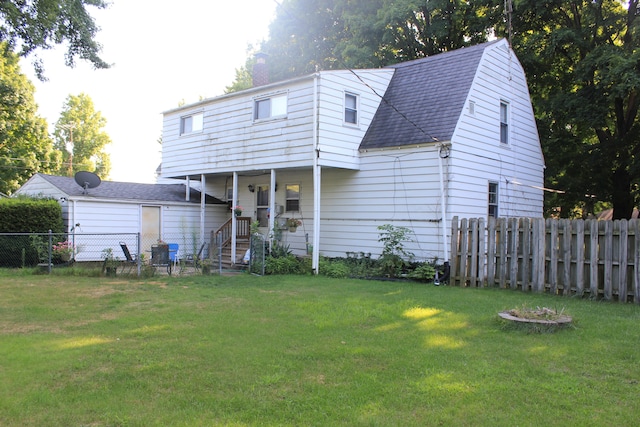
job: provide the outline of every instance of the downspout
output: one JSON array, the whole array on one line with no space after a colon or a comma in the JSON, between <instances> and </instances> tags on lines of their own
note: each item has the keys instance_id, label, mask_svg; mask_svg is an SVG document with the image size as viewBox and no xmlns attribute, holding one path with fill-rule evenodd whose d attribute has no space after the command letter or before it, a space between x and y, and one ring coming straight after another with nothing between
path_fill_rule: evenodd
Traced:
<instances>
[{"instance_id":1,"label":"downspout","mask_svg":"<svg viewBox=\"0 0 640 427\"><path fill-rule=\"evenodd\" d=\"M318 115L319 110L318 105L318 86L319 72L314 74L313 103L313 141L314 145L313 158L313 183L314 187L313 192L314 197L313 214L313 240L312 263L312 268L315 275L319 274L320 233L321 197L320 198L321 186L321 167L319 164L320 146L319 148Z\"/></svg>"},{"instance_id":2,"label":"downspout","mask_svg":"<svg viewBox=\"0 0 640 427\"><path fill-rule=\"evenodd\" d=\"M268 224L269 230L275 230L275 219L276 215L275 202L276 180L276 173L275 169L271 169L270 174L270 188ZM274 233L270 233L273 235Z\"/></svg>"},{"instance_id":3,"label":"downspout","mask_svg":"<svg viewBox=\"0 0 640 427\"><path fill-rule=\"evenodd\" d=\"M201 210L200 215L200 245L205 241L205 228L206 206L206 196L205 192L206 184L206 178L204 174L201 174L201 189L200 196L201 194L200 206ZM186 182L189 183L189 181Z\"/></svg>"},{"instance_id":4,"label":"downspout","mask_svg":"<svg viewBox=\"0 0 640 427\"><path fill-rule=\"evenodd\" d=\"M232 220L231 224L232 228L231 233L231 261L232 265L235 264L236 256L236 240L237 226L236 217L233 211L233 207L238 206L238 174L235 170L233 173L233 189L232 200L233 198L231 214Z\"/></svg>"},{"instance_id":5,"label":"downspout","mask_svg":"<svg viewBox=\"0 0 640 427\"><path fill-rule=\"evenodd\" d=\"M438 160L440 184L440 189L441 195L440 200L442 217L441 224L442 238L444 249L444 277L440 278L440 280L447 280L449 273L449 252L447 234L447 215L445 199L444 184L443 159L448 158L449 156L450 144L439 144L438 149Z\"/></svg>"}]
</instances>

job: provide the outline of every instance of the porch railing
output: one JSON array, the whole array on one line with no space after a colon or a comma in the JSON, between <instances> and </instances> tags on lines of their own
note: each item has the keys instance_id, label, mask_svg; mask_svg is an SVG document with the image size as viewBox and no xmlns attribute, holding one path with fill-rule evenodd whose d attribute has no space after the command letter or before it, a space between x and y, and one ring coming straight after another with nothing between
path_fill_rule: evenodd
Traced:
<instances>
[{"instance_id":1,"label":"porch railing","mask_svg":"<svg viewBox=\"0 0 640 427\"><path fill-rule=\"evenodd\" d=\"M227 246L231 243L232 231L232 220L231 218L216 230L213 232L212 241L221 241L221 247ZM251 217L236 217L236 239L249 239L250 235L250 231Z\"/></svg>"}]
</instances>

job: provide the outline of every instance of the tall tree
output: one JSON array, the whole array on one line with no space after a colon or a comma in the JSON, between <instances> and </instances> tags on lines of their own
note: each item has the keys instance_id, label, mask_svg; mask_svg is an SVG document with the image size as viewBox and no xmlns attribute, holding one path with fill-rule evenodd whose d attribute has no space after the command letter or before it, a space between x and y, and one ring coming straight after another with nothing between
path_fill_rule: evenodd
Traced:
<instances>
[{"instance_id":1,"label":"tall tree","mask_svg":"<svg viewBox=\"0 0 640 427\"><path fill-rule=\"evenodd\" d=\"M275 81L310 73L317 69L374 68L421 57L486 41L492 33L492 29L502 21L502 1L496 0L284 0L277 9L275 20L270 24L269 39L262 44L260 50L268 54L271 78ZM243 68L237 70L235 83L226 88L228 92L247 87L247 72L253 67L250 57Z\"/></svg>"},{"instance_id":2,"label":"tall tree","mask_svg":"<svg viewBox=\"0 0 640 427\"><path fill-rule=\"evenodd\" d=\"M77 172L82 170L96 173L102 178L107 178L110 172L111 164L109 155L104 149L111 141L108 135L103 129L106 125L106 120L99 111L96 111L92 100L88 95L82 93L76 96L70 94L66 100L60 117L56 124L54 135L55 141L54 146L61 153L64 162L57 172L61 175L72 176Z\"/></svg>"},{"instance_id":3,"label":"tall tree","mask_svg":"<svg viewBox=\"0 0 640 427\"><path fill-rule=\"evenodd\" d=\"M7 42L11 51L17 51L20 56L26 56L39 49L48 49L57 44L65 44L67 48L65 56L65 61L68 66L74 66L77 58L91 62L96 68L109 68L108 64L100 58L101 45L94 40L98 29L93 19L87 10L88 5L102 10L109 4L103 0L2 0L0 4L0 42ZM34 61L34 67L39 78L43 78L43 63L36 57Z\"/></svg>"},{"instance_id":4,"label":"tall tree","mask_svg":"<svg viewBox=\"0 0 640 427\"><path fill-rule=\"evenodd\" d=\"M0 192L9 194L19 188L29 177L38 172L49 172L55 166L56 156L53 151L52 141L48 134L46 121L37 115L37 106L34 99L34 87L24 74L20 70L18 57L9 50L6 44L0 42Z\"/></svg>"},{"instance_id":5,"label":"tall tree","mask_svg":"<svg viewBox=\"0 0 640 427\"><path fill-rule=\"evenodd\" d=\"M565 195L548 197L547 208L562 207L561 216L571 216L576 210L572 208L580 205L582 215L593 213L595 202L609 202L613 206L615 219L629 218L639 199L640 169L637 160L640 153L640 126L638 112L640 104L639 0L620 1L616 0L523 0L515 4L513 20L514 37L513 44L527 73L547 165L547 184L568 191Z\"/></svg>"}]
</instances>

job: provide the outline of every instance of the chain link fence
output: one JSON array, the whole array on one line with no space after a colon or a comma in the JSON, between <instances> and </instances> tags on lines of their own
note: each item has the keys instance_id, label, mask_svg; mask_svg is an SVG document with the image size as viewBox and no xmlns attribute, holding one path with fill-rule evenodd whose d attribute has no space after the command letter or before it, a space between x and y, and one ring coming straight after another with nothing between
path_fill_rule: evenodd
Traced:
<instances>
[{"instance_id":1,"label":"chain link fence","mask_svg":"<svg viewBox=\"0 0 640 427\"><path fill-rule=\"evenodd\" d=\"M117 272L132 274L177 273L181 274L202 272L202 266L206 266L210 257L209 242L195 234L162 235L160 239L154 238L145 238L139 233L104 233L100 234L78 233L0 233L0 268L28 268L39 267L50 272L55 268L74 266L99 269L105 274L114 276Z\"/></svg>"}]
</instances>

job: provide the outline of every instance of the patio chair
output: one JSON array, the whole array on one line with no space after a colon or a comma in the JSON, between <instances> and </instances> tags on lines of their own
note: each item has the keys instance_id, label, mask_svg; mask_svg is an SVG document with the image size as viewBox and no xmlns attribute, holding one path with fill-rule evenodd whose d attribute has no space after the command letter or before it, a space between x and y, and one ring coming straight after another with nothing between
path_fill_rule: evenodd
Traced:
<instances>
[{"instance_id":1,"label":"patio chair","mask_svg":"<svg viewBox=\"0 0 640 427\"><path fill-rule=\"evenodd\" d=\"M128 248L127 244L124 242L120 242L119 244L121 247L125 257L124 265L129 267L129 271L130 273L132 268L137 267L137 257L135 258L132 256L130 251Z\"/></svg>"},{"instance_id":2,"label":"patio chair","mask_svg":"<svg viewBox=\"0 0 640 427\"><path fill-rule=\"evenodd\" d=\"M208 245L205 241L200 247L197 254L190 254L186 256L184 262L186 266L193 266L196 270L200 270L202 263L203 253L207 254L206 253L205 249Z\"/></svg>"}]
</instances>

